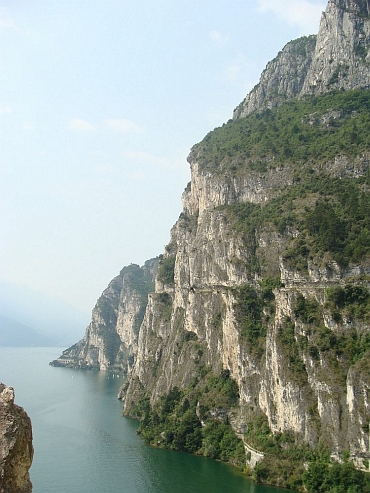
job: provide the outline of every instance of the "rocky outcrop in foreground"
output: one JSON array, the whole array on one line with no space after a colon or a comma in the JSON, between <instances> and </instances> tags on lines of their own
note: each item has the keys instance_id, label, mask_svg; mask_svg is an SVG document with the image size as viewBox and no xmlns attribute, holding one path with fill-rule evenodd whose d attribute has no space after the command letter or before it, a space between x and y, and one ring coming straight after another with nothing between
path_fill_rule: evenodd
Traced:
<instances>
[{"instance_id":1,"label":"rocky outcrop in foreground","mask_svg":"<svg viewBox=\"0 0 370 493\"><path fill-rule=\"evenodd\" d=\"M32 462L33 454L31 421L27 414L22 407L14 404L14 392L13 388L0 383L0 493L28 493L32 491L32 484L30 480L29 472Z\"/></svg>"}]
</instances>

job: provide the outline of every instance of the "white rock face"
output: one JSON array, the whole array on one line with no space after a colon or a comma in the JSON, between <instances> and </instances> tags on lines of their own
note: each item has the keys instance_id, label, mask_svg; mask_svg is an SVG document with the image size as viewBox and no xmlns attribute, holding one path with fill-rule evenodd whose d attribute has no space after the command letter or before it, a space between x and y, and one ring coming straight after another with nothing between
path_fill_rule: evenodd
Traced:
<instances>
[{"instance_id":1,"label":"white rock face","mask_svg":"<svg viewBox=\"0 0 370 493\"><path fill-rule=\"evenodd\" d=\"M267 328L265 356L257 360L243 340L235 313L236 299L233 288L246 284L258 285L259 276L249 268L252 252L248 247L248 240L234 233L224 213L216 206L230 203L230 183L212 190L212 177L203 176L196 163L192 167L192 181L190 189L184 195L184 212L172 230L171 244L176 245L176 257L173 286L157 285L156 293L150 295L145 317L140 330L137 354L127 392L123 397L125 412L129 413L143 393L150 393L152 402L175 386L185 387L195 375L199 361L211 366L216 373L222 369L228 369L239 385L241 405L237 421L238 431L243 428L248 407L256 407L264 412L273 431L292 431L308 443L315 444L321 435L330 446L335 457L350 446L352 455L359 463L368 456L368 436L359 430L369 411L362 414L354 404L352 384L338 381L338 372L323 355L319 363L306 354L300 356L304 370L297 374L290 361L290 356L281 344L279 331L287 317L293 321L295 341L304 333L305 327L295 318L294 307L298 295L318 302L322 307L325 303L325 289L328 285L340 283L347 277L367 272L367 266L354 266L346 271L333 261L320 264L310 261L307 274L290 269L279 256L286 240L275 232L262 230L256 239L259 255L269 259L266 263L280 275L283 287L275 290L275 314ZM194 333L203 354L200 358L194 345L184 345L183 340L186 333ZM337 326L328 315L322 322L335 331ZM163 317L164 303L167 303L168 315ZM336 169L333 165L329 171L334 173Z\"/></svg>"},{"instance_id":2,"label":"white rock face","mask_svg":"<svg viewBox=\"0 0 370 493\"><path fill-rule=\"evenodd\" d=\"M366 417L370 414L370 376L369 378L370 371L369 366L357 365L349 371L347 379L347 403L349 414L349 421L348 425L351 438L351 446L350 451L351 457L360 468L364 468L364 460L368 460L368 452L370 448L370 431Z\"/></svg>"},{"instance_id":3,"label":"white rock face","mask_svg":"<svg viewBox=\"0 0 370 493\"><path fill-rule=\"evenodd\" d=\"M263 174L250 172L247 177L233 177L212 175L211 173L202 171L196 156L193 151L189 157L190 164L192 175L191 190L184 192L182 197L183 205L183 213L187 215L202 214L219 206L232 204L239 202L264 203L279 193L282 183L286 186L292 185L293 177L292 168L288 165L283 168L269 169L267 173Z\"/></svg>"},{"instance_id":4,"label":"white rock face","mask_svg":"<svg viewBox=\"0 0 370 493\"><path fill-rule=\"evenodd\" d=\"M140 330L135 363L131 372L127 391L122 393L125 413L130 414L141 397L149 394L152 403L175 386L183 388L197 375L198 365L209 365L216 374L226 368L239 385L240 407L230 421L238 433L242 435L251 412L262 411L267 417L272 432L292 431L308 444L316 445L320 437L330 448L333 455L338 458L343 450L350 449L352 457L360 467L369 456L368 435L361 428L370 416L369 402L356 405L357 386L359 381L362 394L367 399L368 372L360 369L361 377L355 383L351 369L347 376L344 362L332 360L325 352L316 355L308 350L310 343L309 328L294 314L298 296L317 303L323 313L322 325L334 332L339 328L325 308L327 287L345 283L346 279L368 274L370 265L365 263L343 269L332 259L308 259L307 272L295 270L280 256L288 241L299 233L292 231L284 237L272 228L260 229L252 238L236 232L225 211L219 206L240 202L263 203L284 188L291 173L291 169L274 170L270 177L254 175L226 180L201 172L195 155L191 155L192 182L183 196L183 212L171 232L171 244L176 257L173 284L167 285L156 282L156 292L150 295L143 323ZM264 354L256 356L253 348L243 338L237 313L237 289L246 284L257 289L263 274L250 267L255 254L262 260L268 276L281 278L282 286L274 290L275 309L266 325L267 332ZM322 169L331 176L355 178L364 173L369 166L368 155L351 160L342 156ZM285 328L288 319L292 325L292 335L295 345L303 338L309 346L292 353L282 342L280 331ZM191 334L191 342L185 343L187 335Z\"/></svg>"},{"instance_id":5,"label":"white rock face","mask_svg":"<svg viewBox=\"0 0 370 493\"><path fill-rule=\"evenodd\" d=\"M241 118L246 116L254 111L259 111L265 109L271 109L282 103L297 97L301 92L305 82L306 75L312 62L312 58L315 52L316 36L311 36L296 40L287 44L274 60L268 63L262 74L259 82L238 107L234 111L234 118Z\"/></svg>"},{"instance_id":6,"label":"white rock face","mask_svg":"<svg viewBox=\"0 0 370 493\"><path fill-rule=\"evenodd\" d=\"M313 93L321 94L334 89L348 89L365 88L370 87L370 72L367 66L370 59L369 48L370 21L367 2L358 2L354 0L330 0L325 11L322 16L314 55L306 76L300 95Z\"/></svg>"}]
</instances>

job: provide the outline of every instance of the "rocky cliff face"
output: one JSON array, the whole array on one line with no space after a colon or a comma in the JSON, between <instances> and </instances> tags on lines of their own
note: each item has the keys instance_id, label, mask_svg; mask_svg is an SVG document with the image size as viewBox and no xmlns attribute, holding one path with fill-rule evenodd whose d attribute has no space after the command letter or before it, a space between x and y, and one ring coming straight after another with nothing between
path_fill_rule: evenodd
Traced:
<instances>
[{"instance_id":1,"label":"rocky cliff face","mask_svg":"<svg viewBox=\"0 0 370 493\"><path fill-rule=\"evenodd\" d=\"M158 259L153 259L146 262L143 267L133 264L123 268L119 275L112 280L97 302L92 314L92 320L86 331L84 338L76 344L64 351L61 357L50 364L57 366L66 366L88 368L94 368L102 370L114 370L126 372L131 368L137 349L137 344L139 329L146 309L148 293L154 290L154 278L157 269Z\"/></svg>"},{"instance_id":2,"label":"rocky cliff face","mask_svg":"<svg viewBox=\"0 0 370 493\"><path fill-rule=\"evenodd\" d=\"M262 75L259 83L234 111L234 118L244 117L254 111L274 107L288 100L314 94L318 95L330 91L340 89L348 90L359 88L368 88L370 84L370 74L368 68L369 59L370 31L369 2L365 0L330 0L325 11L322 16L318 35L299 39L288 43L275 59L268 64Z\"/></svg>"},{"instance_id":3,"label":"rocky cliff face","mask_svg":"<svg viewBox=\"0 0 370 493\"><path fill-rule=\"evenodd\" d=\"M353 459L363 468L369 458L369 435L367 425L370 418L368 395L370 388L370 374L365 360L360 358L353 366L347 357L319 342L320 337L346 338L346 333L357 334L369 333L369 324L352 316L345 320L346 307L338 316L329 307L330 288L343 289L349 282L369 288L370 263L368 259L343 268L327 254L326 260L319 255L308 258L304 270L292 265L289 250L300 233L296 230L279 232L271 222L263 223L252 232L253 236L238 231L227 207L219 207L231 202L230 197L244 202L245 196L236 192L253 186L254 181L265 183L268 178L264 175L245 186L248 178L227 180L223 189L212 186L212 179L199 173L198 163L191 161L192 173L191 189L183 195L184 211L172 231L171 253L166 252L164 261L175 255L173 282L165 284L157 281L155 293L150 294L146 313L140 330L137 356L126 393L122 393L125 413L131 414L140 398L149 394L153 403L176 386L184 389L195 378L199 377L199 369L209 366L215 374L226 368L239 385L240 406L234 421L237 432L243 433L254 412L264 412L273 433L291 431L313 447L319 440L328 445L333 456L338 458L344 450L349 450ZM258 314L252 314L252 324L263 323L266 335L255 337L242 327L250 312L245 307L250 301L250 297L243 295L241 287L250 286L249 296L256 299L264 280L279 279L279 287L274 288L271 301L263 303ZM315 324L322 326L322 335L317 333L305 312L302 316L299 306L315 306ZM252 194L254 203L265 203L269 196L269 188L261 186ZM328 179L333 179L341 166L329 165ZM369 158L362 156L360 177L368 169ZM315 199L312 194L305 204ZM351 176L351 165L346 172ZM290 175L289 167L283 173Z\"/></svg>"},{"instance_id":4,"label":"rocky cliff face","mask_svg":"<svg viewBox=\"0 0 370 493\"><path fill-rule=\"evenodd\" d=\"M0 493L28 493L32 491L32 485L30 481L29 470L31 466L33 457L32 434L31 422L25 411L20 407L14 404L14 391L12 387L8 387L0 382Z\"/></svg>"},{"instance_id":5,"label":"rocky cliff face","mask_svg":"<svg viewBox=\"0 0 370 493\"><path fill-rule=\"evenodd\" d=\"M340 185L356 188L365 201L370 189L365 183L369 167L369 150L363 147L353 154L349 150L333 152L329 160L312 154L297 161L280 155L277 148L256 158L252 151L242 154L238 143L230 150L221 138L234 138L236 132L250 132L248 125L236 127L230 124L228 133L207 136L204 142L194 147L189 157L192 175L191 181L183 195L183 211L172 231L170 243L159 268L155 292L151 294L139 335L137 355L129 381L122 393L125 414L135 413L141 397L148 396L153 404L175 387L188 388L194 380L200 380L204 368L211 368L215 374L226 368L239 385L240 404L229 416L235 430L242 435L260 412L266 417L272 433L292 432L298 441L315 447L320 442L329 447L332 457L339 458L346 449L359 468L368 467L370 409L368 399L370 376L366 361L369 319L357 311L359 300L338 302L337 296L361 291L369 299L370 262L368 254L345 261L334 253L340 239L334 235L332 245L319 247L315 236L325 214L319 211L321 199L328 204L337 204ZM319 34L289 43L267 67L260 82L234 113L237 120L255 111L281 105L286 101L312 94L318 96L336 89L368 88L370 75L367 63L370 25L368 1L329 1L321 21ZM309 112L301 118L299 125L314 127L330 132L346 112L331 106L334 100L328 100L318 113L314 101ZM266 120L254 121L262 128L260 140L267 131L270 116L275 127L279 113L269 113ZM337 193L321 188L324 183L338 183ZM301 135L296 147L306 147L309 137ZM210 149L212 137L219 152L213 159ZM172 277L159 276L172 267ZM350 349L351 339L358 341L357 349ZM317 222L312 230L308 225L315 215ZM330 237L330 225L322 237Z\"/></svg>"},{"instance_id":6,"label":"rocky cliff face","mask_svg":"<svg viewBox=\"0 0 370 493\"><path fill-rule=\"evenodd\" d=\"M179 388L183 393L182 413L196 400L196 418L204 427L206 418L231 424L237 435L244 438L246 451L252 465L262 458L255 430L268 430L268 439L285 436L281 453L292 445L316 449L319 443L337 460L347 453L359 468L369 468L370 378L369 366L370 344L370 150L368 136L370 105L368 57L369 2L357 0L329 1L318 35L289 43L263 73L260 83L237 109L234 120L207 135L190 153L191 180L183 195L183 211L171 232L171 240L159 262L154 289L140 307L135 300L135 290L122 274L112 282L93 312L93 320L82 341L62 355L76 362L106 368L128 361L129 378L120 393L126 415L143 416L143 406L163 404L172 409ZM221 375L222 387L229 376L238 384L238 403L215 395L216 381L208 375ZM114 357L106 358L102 334L114 331L116 341ZM173 434L160 433L160 439L173 440ZM140 329L135 316L141 308ZM108 305L108 317L101 308Z\"/></svg>"}]
</instances>

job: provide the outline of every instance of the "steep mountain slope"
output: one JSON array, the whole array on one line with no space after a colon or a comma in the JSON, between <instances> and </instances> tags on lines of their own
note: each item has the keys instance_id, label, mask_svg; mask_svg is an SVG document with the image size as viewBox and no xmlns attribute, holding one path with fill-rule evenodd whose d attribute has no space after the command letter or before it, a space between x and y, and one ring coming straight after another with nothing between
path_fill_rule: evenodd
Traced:
<instances>
[{"instance_id":1,"label":"steep mountain slope","mask_svg":"<svg viewBox=\"0 0 370 493\"><path fill-rule=\"evenodd\" d=\"M247 454L252 466L263 457L255 452L270 452L255 469L256 478L299 488L304 478L303 461L312 458L319 445L339 461L347 453L360 469L369 465L369 388L370 233L369 164L370 94L367 90L369 71L366 62L355 47L368 25L367 2L330 2L323 17L315 49L313 37L292 42L278 60L280 85L278 92L268 66L263 77L268 87L254 107L239 112L234 120L207 135L204 140L193 148L189 157L192 179L183 196L183 212L174 228L157 277L155 293L150 294L146 314L140 331L137 358L128 384L122 392L125 413L142 418L142 433L149 441L239 462L238 443L232 451L209 452L207 429L209 421L231 423L238 436L244 437ZM352 67L345 79L333 80L328 61L322 69L326 82L307 89L307 82L319 77L318 67L323 50L336 56L343 55ZM222 371L226 371L239 388L238 406L231 399L215 398L215 388L223 396ZM287 77L298 64L306 69L306 76L295 84ZM348 48L343 48L342 30L353 35ZM289 450L295 450L300 459L295 470ZM183 435L178 430L178 421L185 423ZM200 438L198 430L199 422L205 424ZM285 103L279 93L292 100ZM252 101L255 89L246 99Z\"/></svg>"},{"instance_id":2,"label":"steep mountain slope","mask_svg":"<svg viewBox=\"0 0 370 493\"><path fill-rule=\"evenodd\" d=\"M172 231L171 241L159 268L155 293L151 294L139 336L138 353L126 393L122 395L125 413L146 416L140 408L148 397L153 410L176 387L183 390L179 402L187 399L201 422L222 409L236 431L258 450L267 452L265 440L271 435L288 434L295 444L307 444L314 450L320 442L338 460L346 450L359 467L367 467L369 457L370 377L368 363L370 344L370 219L370 184L368 143L370 92L354 91L294 103L294 114L304 135L301 152L306 152L309 157L292 160L275 150L274 159L256 147L251 158L241 158L242 154L223 157L220 143L218 165L212 157L214 143L239 137L242 130L248 133L248 120L230 123L215 131L193 149L190 159L193 180L183 195L184 210ZM216 400L205 402L210 375L219 375L226 369L238 385L240 399L237 407ZM290 103L259 117L265 126L260 136L268 129L270 120L284 129L290 116ZM309 144L318 132L329 147L326 152L313 157ZM347 141L342 134L347 125L358 127L354 139L346 129ZM151 437L172 447L171 439L160 439L164 428ZM292 143L284 143L294 156L296 134L292 133ZM277 148L282 141L276 138L268 141ZM343 115L327 123L328 114ZM256 125L252 114L249 124ZM279 124L280 113L285 116Z\"/></svg>"},{"instance_id":3,"label":"steep mountain slope","mask_svg":"<svg viewBox=\"0 0 370 493\"><path fill-rule=\"evenodd\" d=\"M120 393L125 414L141 418L140 432L147 441L176 450L199 453L253 468L255 479L307 491L327 491L339 484L356 484L360 491L369 491L368 479L353 468L369 469L370 377L370 114L369 69L367 55L370 2L357 0L330 0L317 36L293 41L268 66L260 82L240 106L232 120L207 135L190 153L191 180L183 194L183 211L171 232L171 240L159 262L154 291L150 293L129 366L129 378ZM115 331L122 278L116 279L120 289L109 287L105 299L113 288L115 314L102 329ZM85 335L84 348L98 347L90 336L99 334L96 322ZM117 354L109 364L128 355L116 346ZM329 467L329 457L345 463ZM348 65L345 76L341 68L344 59ZM124 331L133 332L129 322Z\"/></svg>"}]
</instances>

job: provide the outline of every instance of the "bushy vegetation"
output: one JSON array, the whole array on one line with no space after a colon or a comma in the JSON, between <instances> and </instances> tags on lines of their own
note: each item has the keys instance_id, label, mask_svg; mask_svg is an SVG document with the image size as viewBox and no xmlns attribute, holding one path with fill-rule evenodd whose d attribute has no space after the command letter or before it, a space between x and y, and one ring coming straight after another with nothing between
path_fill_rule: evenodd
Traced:
<instances>
[{"instance_id":1,"label":"bushy vegetation","mask_svg":"<svg viewBox=\"0 0 370 493\"><path fill-rule=\"evenodd\" d=\"M282 448L280 453L276 457L271 455L266 455L264 459L256 465L253 474L254 479L259 482L271 484L301 492L314 493L370 493L370 475L355 468L352 462L347 461L343 463L330 463L328 456L324 459L319 451L310 451L300 447L294 447L289 449ZM303 461L311 456L307 471L303 466Z\"/></svg>"},{"instance_id":2,"label":"bushy vegetation","mask_svg":"<svg viewBox=\"0 0 370 493\"><path fill-rule=\"evenodd\" d=\"M238 387L235 381L231 379L228 370L222 371L220 375L216 376L208 369L203 369L189 387L183 390L175 387L152 407L148 398L143 399L139 402L135 411L140 420L139 434L149 443L173 450L180 450L230 462L240 467L244 466L245 456L243 442L238 439L227 421L227 410L238 402Z\"/></svg>"},{"instance_id":3,"label":"bushy vegetation","mask_svg":"<svg viewBox=\"0 0 370 493\"><path fill-rule=\"evenodd\" d=\"M169 321L171 317L172 311L172 299L171 297L168 293L164 292L162 293L156 293L155 297L158 303L158 309L160 314L163 321ZM182 322L179 316L178 324Z\"/></svg>"},{"instance_id":4,"label":"bushy vegetation","mask_svg":"<svg viewBox=\"0 0 370 493\"><path fill-rule=\"evenodd\" d=\"M276 485L297 490L302 488L303 484L303 476L305 471L304 462L315 460L315 453L307 444L301 443L293 433L287 432L281 432L273 434L269 427L266 415L260 412L256 412L251 420L247 424L247 431L245 435L246 442L265 454L264 459L257 464L253 472L253 477L257 481Z\"/></svg>"},{"instance_id":5,"label":"bushy vegetation","mask_svg":"<svg viewBox=\"0 0 370 493\"><path fill-rule=\"evenodd\" d=\"M244 173L248 170L267 171L268 167L280 165L288 160L295 163L311 161L324 162L340 154L345 154L353 157L368 149L370 141L370 91L356 90L343 92L332 92L319 97L308 97L304 100L288 102L274 109L252 114L244 118L233 120L209 133L203 140L193 148L203 169L208 169L215 173L222 173L228 170ZM341 111L341 118L330 117L331 111ZM321 123L322 116L329 115L325 124Z\"/></svg>"},{"instance_id":6,"label":"bushy vegetation","mask_svg":"<svg viewBox=\"0 0 370 493\"><path fill-rule=\"evenodd\" d=\"M209 368L201 368L198 375L188 387L182 390L175 386L152 407L149 398L140 399L135 411L140 420L139 433L148 443L173 450L179 450L229 462L252 476L253 480L302 492L361 493L370 493L370 476L364 472L356 470L346 455L342 464L330 462L330 453L321 445L313 449L300 437L291 432L279 432L274 434L269 427L267 417L257 409L251 412L244 438L247 443L264 454L264 458L257 464L252 472L245 466L246 456L243 443L235 434L228 422L227 411L238 402L238 385L231 379L228 371L224 370L217 376L212 373Z\"/></svg>"},{"instance_id":7,"label":"bushy vegetation","mask_svg":"<svg viewBox=\"0 0 370 493\"><path fill-rule=\"evenodd\" d=\"M157 277L158 280L164 284L169 285L173 285L174 283L174 273L175 261L175 257L176 256L172 255L165 258L161 258L159 263L159 267Z\"/></svg>"},{"instance_id":8,"label":"bushy vegetation","mask_svg":"<svg viewBox=\"0 0 370 493\"><path fill-rule=\"evenodd\" d=\"M363 285L346 284L344 287L340 286L332 287L327 289L328 305L332 310L334 319L338 322L342 322L343 320L342 313L345 313L347 319L352 320L356 320L370 322L370 294L367 288Z\"/></svg>"},{"instance_id":9,"label":"bushy vegetation","mask_svg":"<svg viewBox=\"0 0 370 493\"><path fill-rule=\"evenodd\" d=\"M370 294L367 288L362 285L346 284L348 285L331 287L327 289L328 300L323 310L331 310L333 318L340 326L334 331L324 325L322 309L316 300L304 298L301 294L297 295L294 312L295 318L306 325L306 335L296 335L294 323L288 318L279 330L280 341L287 349L287 354L292 364L295 360L299 362L297 368L303 365L300 357L298 360L298 353L306 352L315 360L319 360L321 354L327 353L328 357L337 367L337 373L341 373L338 363L338 357L341 362L342 370L344 379L349 366L370 355L370 333L365 330L358 330L355 326L349 327L341 326L344 322L343 317L349 323L356 321L369 322Z\"/></svg>"},{"instance_id":10,"label":"bushy vegetation","mask_svg":"<svg viewBox=\"0 0 370 493\"><path fill-rule=\"evenodd\" d=\"M273 291L281 287L281 281L279 277L271 277L267 276L262 279L261 283L262 297L265 303L273 301L275 299L274 296Z\"/></svg>"},{"instance_id":11,"label":"bushy vegetation","mask_svg":"<svg viewBox=\"0 0 370 493\"><path fill-rule=\"evenodd\" d=\"M264 338L266 335L266 328L263 322L263 300L261 294L249 284L245 284L239 288L234 290L234 292L237 298L237 304L235 307L235 312L241 335L250 343L253 344L257 343L260 338Z\"/></svg>"},{"instance_id":12,"label":"bushy vegetation","mask_svg":"<svg viewBox=\"0 0 370 493\"><path fill-rule=\"evenodd\" d=\"M285 322L280 326L278 332L279 340L288 362L288 366L287 370L289 370L291 377L298 385L303 386L307 383L307 375L306 368L301 355L302 350L301 345L296 339L295 332L295 326L290 318L286 318Z\"/></svg>"},{"instance_id":13,"label":"bushy vegetation","mask_svg":"<svg viewBox=\"0 0 370 493\"><path fill-rule=\"evenodd\" d=\"M190 233L191 233L196 230L198 223L199 216L198 212L192 215L187 214L189 213L181 212L179 218L179 224Z\"/></svg>"},{"instance_id":14,"label":"bushy vegetation","mask_svg":"<svg viewBox=\"0 0 370 493\"><path fill-rule=\"evenodd\" d=\"M345 319L347 323L358 322L369 322L370 304L370 294L366 286L348 283L344 286L334 286L327 289L327 301L324 307L325 311L330 308L334 321L339 324L338 329L334 331L326 327L323 322L322 310L316 300L308 299L299 294L296 300L294 313L296 318L308 326L307 334L309 338L301 336L297 339L297 343L301 350L307 350L312 358L319 359L320 353L332 352L334 360L339 357L344 365L344 371L349 365L358 361L370 352L370 333L364 330L360 331L354 327L341 327ZM293 326L293 337L295 339Z\"/></svg>"},{"instance_id":15,"label":"bushy vegetation","mask_svg":"<svg viewBox=\"0 0 370 493\"><path fill-rule=\"evenodd\" d=\"M274 278L266 277L261 281L260 286L253 287L248 283L232 290L236 299L235 310L235 314L241 336L249 345L251 352L258 357L262 356L265 344L265 340L268 320L273 313L275 308L273 290L281 286L280 278Z\"/></svg>"},{"instance_id":16,"label":"bushy vegetation","mask_svg":"<svg viewBox=\"0 0 370 493\"><path fill-rule=\"evenodd\" d=\"M331 464L327 461L317 460L314 462L310 463L308 470L304 474L303 478L304 484L308 493L370 493L370 475L361 471L356 470L352 462L346 461L342 464L338 463Z\"/></svg>"},{"instance_id":17,"label":"bushy vegetation","mask_svg":"<svg viewBox=\"0 0 370 493\"><path fill-rule=\"evenodd\" d=\"M263 205L247 203L240 203L219 207L223 212L237 234L242 235L249 250L253 253L256 249L256 238L258 231L269 225L275 228L278 233L288 235L290 231L299 231L298 237L290 239L283 254L284 259L294 268L303 271L307 270L307 262L309 258L322 258L326 252L341 265L345 266L352 262L358 262L370 254L370 192L370 173L356 180L331 177L322 172L318 173L303 169L298 181L275 198ZM257 266L255 270L258 272L261 266Z\"/></svg>"},{"instance_id":18,"label":"bushy vegetation","mask_svg":"<svg viewBox=\"0 0 370 493\"><path fill-rule=\"evenodd\" d=\"M151 273L148 265L147 268L142 268L135 264L128 265L122 269L120 274L124 279L125 284L140 295L141 306L139 311L135 317L134 324L134 329L137 333L144 318L148 298L148 294L154 291L154 277Z\"/></svg>"},{"instance_id":19,"label":"bushy vegetation","mask_svg":"<svg viewBox=\"0 0 370 493\"><path fill-rule=\"evenodd\" d=\"M136 264L131 264L125 267L121 270L120 275L124 278L124 282L132 289L139 293L142 297L146 297L148 293L154 291L154 283L153 276L151 275L149 266L146 268L142 268Z\"/></svg>"},{"instance_id":20,"label":"bushy vegetation","mask_svg":"<svg viewBox=\"0 0 370 493\"><path fill-rule=\"evenodd\" d=\"M330 453L321 445L314 449L290 432L278 433L273 434L269 428L266 416L261 413L256 413L253 418L248 424L247 432L245 436L247 442L257 449L264 452L265 458L256 465L252 475L256 481L275 485L300 491L305 491L309 493L366 493L370 492L370 475L361 471L356 470L352 462L348 461L348 455L344 454L343 463L330 463Z\"/></svg>"},{"instance_id":21,"label":"bushy vegetation","mask_svg":"<svg viewBox=\"0 0 370 493\"><path fill-rule=\"evenodd\" d=\"M322 322L322 318L319 307L319 303L315 300L311 300L307 299L300 294L298 294L296 301L294 313L296 317L302 321L307 324L311 324L318 325Z\"/></svg>"}]
</instances>

